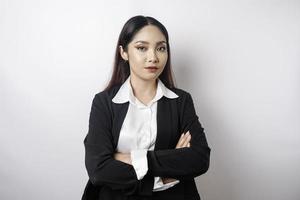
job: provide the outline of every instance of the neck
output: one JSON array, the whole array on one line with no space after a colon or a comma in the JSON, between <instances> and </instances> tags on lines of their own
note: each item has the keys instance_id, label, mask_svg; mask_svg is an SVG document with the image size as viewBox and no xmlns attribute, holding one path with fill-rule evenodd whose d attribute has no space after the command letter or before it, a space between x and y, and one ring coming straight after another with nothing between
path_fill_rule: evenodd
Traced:
<instances>
[{"instance_id":1,"label":"neck","mask_svg":"<svg viewBox=\"0 0 300 200\"><path fill-rule=\"evenodd\" d=\"M133 77L135 76L130 76L130 83L133 90L134 95L137 97L154 97L156 93L157 85L157 79L149 80L144 80Z\"/></svg>"}]
</instances>

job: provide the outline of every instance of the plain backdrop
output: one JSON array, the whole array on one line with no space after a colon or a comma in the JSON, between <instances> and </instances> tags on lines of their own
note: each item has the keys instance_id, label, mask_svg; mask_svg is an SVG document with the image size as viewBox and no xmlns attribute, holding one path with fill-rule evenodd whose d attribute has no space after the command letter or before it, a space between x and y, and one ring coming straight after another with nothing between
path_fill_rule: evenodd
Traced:
<instances>
[{"instance_id":1,"label":"plain backdrop","mask_svg":"<svg viewBox=\"0 0 300 200\"><path fill-rule=\"evenodd\" d=\"M177 87L184 89L192 94L197 113L206 133L209 144L212 148L210 170L205 174L196 178L198 190L203 200L298 200L300 196L300 104L300 63L299 59L300 47L300 1L268 0L241 0L213 1L191 0L187 1L171 0L133 1L65 0L0 0L0 199L11 200L57 200L80 199L88 178L84 164L84 151L83 140L87 132L89 113L93 96L104 88L110 78L117 39L123 25L131 16L140 15L153 16L164 24L169 31L172 60Z\"/></svg>"}]
</instances>

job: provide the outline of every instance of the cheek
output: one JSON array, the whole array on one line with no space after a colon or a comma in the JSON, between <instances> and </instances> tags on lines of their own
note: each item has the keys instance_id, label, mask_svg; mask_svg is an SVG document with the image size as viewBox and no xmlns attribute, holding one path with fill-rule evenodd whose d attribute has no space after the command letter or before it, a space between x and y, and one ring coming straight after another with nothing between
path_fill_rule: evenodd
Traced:
<instances>
[{"instance_id":1,"label":"cheek","mask_svg":"<svg viewBox=\"0 0 300 200\"><path fill-rule=\"evenodd\" d=\"M137 53L133 53L135 54L132 54L131 59L132 63L139 63L144 61L145 60L145 56L141 54Z\"/></svg>"},{"instance_id":2,"label":"cheek","mask_svg":"<svg viewBox=\"0 0 300 200\"><path fill-rule=\"evenodd\" d=\"M139 70L143 68L145 64L145 63L144 59L140 56L132 55L130 58L129 62L130 66L130 68L132 68L134 70Z\"/></svg>"},{"instance_id":3,"label":"cheek","mask_svg":"<svg viewBox=\"0 0 300 200\"><path fill-rule=\"evenodd\" d=\"M166 63L168 59L168 55L167 54L163 54L160 56L160 60L162 63Z\"/></svg>"}]
</instances>

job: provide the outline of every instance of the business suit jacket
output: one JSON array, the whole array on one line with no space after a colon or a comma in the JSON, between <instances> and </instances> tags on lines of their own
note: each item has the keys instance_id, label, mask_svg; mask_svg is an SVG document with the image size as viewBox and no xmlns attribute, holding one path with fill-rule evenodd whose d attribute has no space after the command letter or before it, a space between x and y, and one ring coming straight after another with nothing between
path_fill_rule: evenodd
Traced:
<instances>
[{"instance_id":1,"label":"business suit jacket","mask_svg":"<svg viewBox=\"0 0 300 200\"><path fill-rule=\"evenodd\" d=\"M89 121L89 130L84 140L85 152L85 163L89 178L83 195L82 200L141 200L158 200L162 199L179 200L200 200L194 178L206 172L209 168L210 152L210 148L207 143L204 130L199 121L196 113L191 95L187 92L178 88L168 88L179 96L178 98L170 99L164 96L157 101L157 135L155 147L153 151L148 150L147 154L148 166L148 171L142 180L138 180L133 166L114 159L113 155L117 146L120 130L128 110L129 102L118 104L112 102L112 99L118 91L121 85L117 85L109 90L100 92L95 95L92 103ZM180 180L178 184L166 190L157 192L153 192L154 176L174 178ZM182 133L189 131L191 135L191 147L187 148L174 149Z\"/></svg>"}]
</instances>

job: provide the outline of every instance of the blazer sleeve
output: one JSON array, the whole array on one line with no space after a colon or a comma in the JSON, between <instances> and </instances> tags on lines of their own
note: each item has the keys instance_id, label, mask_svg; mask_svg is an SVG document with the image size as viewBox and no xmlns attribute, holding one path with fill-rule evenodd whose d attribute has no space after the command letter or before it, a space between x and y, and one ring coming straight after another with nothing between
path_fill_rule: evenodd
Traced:
<instances>
[{"instance_id":1,"label":"blazer sleeve","mask_svg":"<svg viewBox=\"0 0 300 200\"><path fill-rule=\"evenodd\" d=\"M112 119L110 110L108 104L106 94L100 93L95 95L92 103L89 120L89 127L88 132L84 140L85 152L85 163L88 174L90 180L93 185L100 186L104 185L108 186L114 190L122 190L126 194L133 194L138 190L140 183L132 166L128 164L114 159L114 155L115 151L113 145L113 140L111 131L112 127Z\"/></svg>"},{"instance_id":2,"label":"blazer sleeve","mask_svg":"<svg viewBox=\"0 0 300 200\"><path fill-rule=\"evenodd\" d=\"M187 92L183 96L182 103L179 107L180 117L180 133L189 131L191 135L191 146L183 148L175 149L169 149L149 151L147 152L148 166L149 174L150 172L153 176L168 177L173 178L181 180L193 178L205 173L209 167L210 157L210 153L211 149L208 145L203 128L199 121L195 111L194 104L191 95Z\"/></svg>"}]
</instances>

